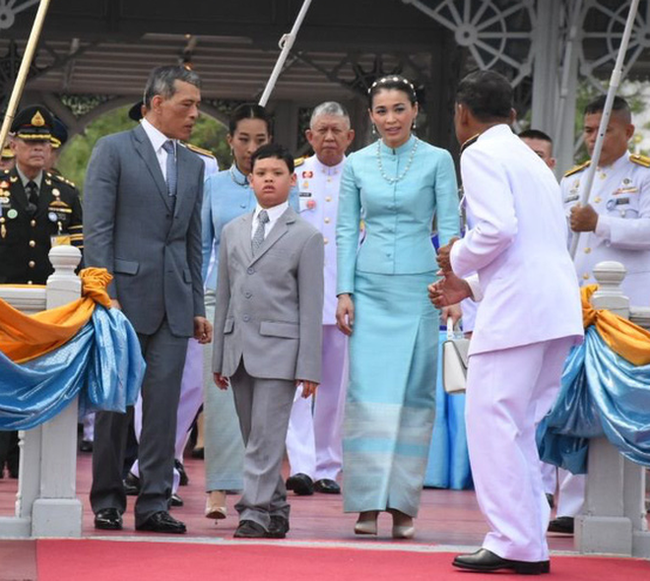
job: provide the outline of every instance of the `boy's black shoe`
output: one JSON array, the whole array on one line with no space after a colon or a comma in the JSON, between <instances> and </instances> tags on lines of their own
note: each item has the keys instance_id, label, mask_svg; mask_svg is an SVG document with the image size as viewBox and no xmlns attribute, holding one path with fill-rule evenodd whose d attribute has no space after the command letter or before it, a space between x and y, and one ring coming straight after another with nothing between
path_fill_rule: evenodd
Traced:
<instances>
[{"instance_id":1,"label":"boy's black shoe","mask_svg":"<svg viewBox=\"0 0 650 581\"><path fill-rule=\"evenodd\" d=\"M241 520L234 534L234 538L267 538L267 532L262 526L257 523L253 521L247 520Z\"/></svg>"},{"instance_id":2,"label":"boy's black shoe","mask_svg":"<svg viewBox=\"0 0 650 581\"><path fill-rule=\"evenodd\" d=\"M267 535L267 538L274 538L281 539L286 537L286 533L290 530L289 523L288 519L278 515L272 515Z\"/></svg>"}]
</instances>

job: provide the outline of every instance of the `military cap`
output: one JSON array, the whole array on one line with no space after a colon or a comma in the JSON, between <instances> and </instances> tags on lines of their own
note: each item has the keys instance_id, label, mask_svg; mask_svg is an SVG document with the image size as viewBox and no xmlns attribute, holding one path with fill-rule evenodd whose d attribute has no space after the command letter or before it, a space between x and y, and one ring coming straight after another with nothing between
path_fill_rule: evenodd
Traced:
<instances>
[{"instance_id":1,"label":"military cap","mask_svg":"<svg viewBox=\"0 0 650 581\"><path fill-rule=\"evenodd\" d=\"M51 139L54 122L52 114L43 105L36 105L20 110L14 119L11 130L15 137L25 140L44 140L48 141Z\"/></svg>"},{"instance_id":2,"label":"military cap","mask_svg":"<svg viewBox=\"0 0 650 581\"><path fill-rule=\"evenodd\" d=\"M67 142L68 138L68 132L67 127L58 117L54 117L54 121L52 130L52 134L50 139L53 148L59 148Z\"/></svg>"},{"instance_id":3,"label":"military cap","mask_svg":"<svg viewBox=\"0 0 650 581\"><path fill-rule=\"evenodd\" d=\"M142 111L144 103L142 99L136 103L129 109L128 116L131 119L136 122L139 122L143 117Z\"/></svg>"},{"instance_id":4,"label":"military cap","mask_svg":"<svg viewBox=\"0 0 650 581\"><path fill-rule=\"evenodd\" d=\"M9 143L7 143L2 150L1 154L1 158L8 159L12 159L16 156L15 155Z\"/></svg>"}]
</instances>

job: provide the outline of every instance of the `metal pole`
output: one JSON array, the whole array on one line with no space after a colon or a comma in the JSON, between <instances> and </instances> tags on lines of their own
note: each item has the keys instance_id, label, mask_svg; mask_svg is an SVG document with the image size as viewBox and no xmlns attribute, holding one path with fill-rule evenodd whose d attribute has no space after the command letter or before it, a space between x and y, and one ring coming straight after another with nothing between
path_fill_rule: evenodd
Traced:
<instances>
[{"instance_id":1,"label":"metal pole","mask_svg":"<svg viewBox=\"0 0 650 581\"><path fill-rule=\"evenodd\" d=\"M621 81L624 61L638 8L639 0L632 0L619 50L614 68L610 79L610 83L601 119L597 138L592 156L590 165L587 172L585 184L581 193L580 205L584 206L588 201L596 169L600 158L606 130L608 125L613 105L614 98ZM574 232L573 235L570 249L571 257L574 259L577 249L581 232Z\"/></svg>"},{"instance_id":2,"label":"metal pole","mask_svg":"<svg viewBox=\"0 0 650 581\"><path fill-rule=\"evenodd\" d=\"M273 90L298 33L312 0L305 0L300 10L292 29L290 33L283 35L280 40L279 45L282 50L269 79L258 104L265 107Z\"/></svg>"},{"instance_id":3,"label":"metal pole","mask_svg":"<svg viewBox=\"0 0 650 581\"><path fill-rule=\"evenodd\" d=\"M38 43L49 5L51 0L41 0L29 38L27 42L19 71L11 95L0 132L0 143L3 147L14 119L15 113L22 94Z\"/></svg>"}]
</instances>

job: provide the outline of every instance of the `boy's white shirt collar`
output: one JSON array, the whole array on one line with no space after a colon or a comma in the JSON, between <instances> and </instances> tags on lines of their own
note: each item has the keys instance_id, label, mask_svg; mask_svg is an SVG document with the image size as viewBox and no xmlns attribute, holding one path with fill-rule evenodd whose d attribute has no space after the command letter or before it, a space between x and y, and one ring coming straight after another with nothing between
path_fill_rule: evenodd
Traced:
<instances>
[{"instance_id":1,"label":"boy's white shirt collar","mask_svg":"<svg viewBox=\"0 0 650 581\"><path fill-rule=\"evenodd\" d=\"M265 226L265 237L267 236L275 224L289 206L288 200L278 205L266 209L269 219ZM258 226L258 218L259 214L263 208L257 203L253 215L251 235L251 240Z\"/></svg>"}]
</instances>

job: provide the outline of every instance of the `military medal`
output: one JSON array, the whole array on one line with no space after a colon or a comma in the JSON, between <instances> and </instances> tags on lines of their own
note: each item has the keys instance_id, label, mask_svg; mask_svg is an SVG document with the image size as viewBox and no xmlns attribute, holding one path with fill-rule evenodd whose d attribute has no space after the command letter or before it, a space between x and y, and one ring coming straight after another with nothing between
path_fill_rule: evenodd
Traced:
<instances>
[{"instance_id":1,"label":"military medal","mask_svg":"<svg viewBox=\"0 0 650 581\"><path fill-rule=\"evenodd\" d=\"M56 198L59 198L60 196L60 191L56 188L55 187L52 191L52 195Z\"/></svg>"},{"instance_id":2,"label":"military medal","mask_svg":"<svg viewBox=\"0 0 650 581\"><path fill-rule=\"evenodd\" d=\"M56 212L51 211L51 212L48 213L48 219L53 223L58 221L58 217Z\"/></svg>"},{"instance_id":3,"label":"military medal","mask_svg":"<svg viewBox=\"0 0 650 581\"><path fill-rule=\"evenodd\" d=\"M0 182L0 189L6 189L10 187L10 183L8 181L4 180Z\"/></svg>"},{"instance_id":4,"label":"military medal","mask_svg":"<svg viewBox=\"0 0 650 581\"><path fill-rule=\"evenodd\" d=\"M6 236L6 228L4 223L5 221L4 217L0 217L0 237L4 239Z\"/></svg>"},{"instance_id":5,"label":"military medal","mask_svg":"<svg viewBox=\"0 0 650 581\"><path fill-rule=\"evenodd\" d=\"M18 213L16 209L12 208L7 213L7 217L10 219L15 219L18 215Z\"/></svg>"}]
</instances>

